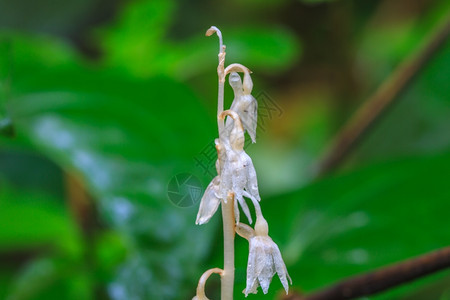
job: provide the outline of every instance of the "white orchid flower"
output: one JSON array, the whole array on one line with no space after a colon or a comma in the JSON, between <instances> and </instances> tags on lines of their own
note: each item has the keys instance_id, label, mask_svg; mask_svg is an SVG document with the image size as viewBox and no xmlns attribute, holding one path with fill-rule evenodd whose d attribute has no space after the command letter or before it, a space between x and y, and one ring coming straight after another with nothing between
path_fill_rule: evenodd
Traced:
<instances>
[{"instance_id":1,"label":"white orchid flower","mask_svg":"<svg viewBox=\"0 0 450 300\"><path fill-rule=\"evenodd\" d=\"M240 215L237 202L241 205L243 211L251 224L252 222L251 215L248 206L243 197L252 197L259 201L260 198L258 188L256 173L252 160L245 152L243 149L244 145L244 131L238 114L230 109L222 113L219 117L223 119L228 116L234 120L233 127L224 143L224 146L226 150L226 159L223 165L221 176L220 192L221 198L225 199L226 195L230 192L233 192L235 197L235 214L236 222L239 223Z\"/></svg>"},{"instance_id":2,"label":"white orchid flower","mask_svg":"<svg viewBox=\"0 0 450 300\"><path fill-rule=\"evenodd\" d=\"M234 96L235 96L230 109L238 114L241 120L243 126L250 136L253 143L257 142L256 141L257 113L258 105L256 99L251 95L251 91L253 86L250 75L250 71L245 68L244 71L244 85L243 85L240 77L237 72L232 72L229 78L229 82L234 92ZM233 119L228 119L226 123L226 128L230 128L233 124Z\"/></svg>"},{"instance_id":3,"label":"white orchid flower","mask_svg":"<svg viewBox=\"0 0 450 300\"><path fill-rule=\"evenodd\" d=\"M292 285L292 282L278 247L268 235L268 226L266 221L260 214L257 218L255 225L255 231L250 233L248 228L243 229L241 228L237 230L238 234L249 239L249 254L247 268L247 277L245 290L243 291L246 297L247 297L250 292L256 294L259 285L265 294L267 293L272 279L275 274L279 274L278 275L287 295L289 289L288 280Z\"/></svg>"}]
</instances>

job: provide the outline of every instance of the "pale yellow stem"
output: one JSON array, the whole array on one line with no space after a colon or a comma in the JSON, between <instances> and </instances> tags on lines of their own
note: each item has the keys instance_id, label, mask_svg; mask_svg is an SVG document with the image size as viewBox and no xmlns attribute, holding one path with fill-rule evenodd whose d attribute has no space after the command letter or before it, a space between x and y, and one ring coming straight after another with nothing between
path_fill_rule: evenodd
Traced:
<instances>
[{"instance_id":1,"label":"pale yellow stem","mask_svg":"<svg viewBox=\"0 0 450 300\"><path fill-rule=\"evenodd\" d=\"M218 100L217 117L223 112L224 102L224 94L225 72L225 68L224 68L226 52L225 51L226 47L223 43L222 35L220 30L216 26L212 26L206 31L206 36L210 36L215 33L216 33L219 38L219 50L218 59L219 61L217 69L218 77ZM222 139L222 135L224 127L224 122L218 118L217 120L218 124L219 138Z\"/></svg>"},{"instance_id":2,"label":"pale yellow stem","mask_svg":"<svg viewBox=\"0 0 450 300\"><path fill-rule=\"evenodd\" d=\"M228 198L226 203L222 199L222 213L223 221L224 243L224 267L222 276L221 281L221 300L233 300L234 278L235 269L234 264L234 248L235 228L234 205L234 193L229 193Z\"/></svg>"}]
</instances>

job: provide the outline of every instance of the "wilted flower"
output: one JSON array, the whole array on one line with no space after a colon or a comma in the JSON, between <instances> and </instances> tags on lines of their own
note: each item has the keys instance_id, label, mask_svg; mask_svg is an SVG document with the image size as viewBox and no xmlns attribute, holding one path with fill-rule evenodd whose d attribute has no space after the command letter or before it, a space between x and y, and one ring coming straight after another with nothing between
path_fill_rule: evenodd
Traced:
<instances>
[{"instance_id":1,"label":"wilted flower","mask_svg":"<svg viewBox=\"0 0 450 300\"><path fill-rule=\"evenodd\" d=\"M265 295L267 293L273 276L277 273L287 294L288 292L288 278L292 285L292 281L288 273L280 252L278 247L268 235L268 224L262 216L258 216L255 225L255 235L246 233L249 237L249 253L247 269L247 277L246 288L244 291L245 297L250 293L257 294L257 287L260 285Z\"/></svg>"}]
</instances>

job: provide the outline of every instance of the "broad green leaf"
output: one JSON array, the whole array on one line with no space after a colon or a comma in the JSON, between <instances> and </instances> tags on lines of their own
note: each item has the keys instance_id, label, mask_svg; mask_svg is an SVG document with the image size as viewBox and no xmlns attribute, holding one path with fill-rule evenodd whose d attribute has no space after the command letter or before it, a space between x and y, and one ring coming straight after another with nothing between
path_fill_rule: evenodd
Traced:
<instances>
[{"instance_id":1,"label":"broad green leaf","mask_svg":"<svg viewBox=\"0 0 450 300\"><path fill-rule=\"evenodd\" d=\"M28 76L32 76L36 72L43 69L53 69L71 65L76 62L81 60L70 45L62 41L46 35L32 35L10 31L0 31L0 79L3 87L10 84L14 80L15 76L19 76L24 73L28 73Z\"/></svg>"},{"instance_id":2,"label":"broad green leaf","mask_svg":"<svg viewBox=\"0 0 450 300\"><path fill-rule=\"evenodd\" d=\"M85 0L71 1L70 2L64 1L40 0L31 1L23 0L15 1L0 1L0 28L12 28L18 30L29 32L43 32L55 34L62 36L66 35L75 36L80 36L95 16L99 3L94 1ZM108 14L111 9L103 5L101 9L103 14Z\"/></svg>"},{"instance_id":3,"label":"broad green leaf","mask_svg":"<svg viewBox=\"0 0 450 300\"><path fill-rule=\"evenodd\" d=\"M285 28L275 27L267 27L262 25L259 27L227 28L223 28L224 43L229 46L226 51L227 53L226 60L227 64L238 62L243 64L252 70L261 73L271 74L285 70L300 58L301 54L301 48L299 43L291 32ZM196 75L207 70L215 69L217 65L218 41L216 36L206 37L202 33L184 43L168 45L156 64L161 64L161 72L172 74L178 77L184 78Z\"/></svg>"},{"instance_id":4,"label":"broad green leaf","mask_svg":"<svg viewBox=\"0 0 450 300\"><path fill-rule=\"evenodd\" d=\"M175 207L168 199L166 188L171 178L180 172L195 172L206 187L208 178L195 165L194 158L206 143L215 139L215 126L197 97L185 86L168 78L160 77L138 81L113 73L93 70L74 62L69 66L62 64L56 68L39 70L31 74L19 72L11 82L11 96L8 100L8 107L17 135L16 141L39 151L68 171L79 176L98 201L98 207L103 220L122 235L126 243L126 259L109 291L112 299L172 298L183 297L187 287L195 287L195 267L208 252L211 243L213 224L205 229L194 226L196 207L184 208ZM151 281L135 277L142 269L152 277ZM128 285L133 280L133 289ZM13 64L22 64L19 60Z\"/></svg>"},{"instance_id":5,"label":"broad green leaf","mask_svg":"<svg viewBox=\"0 0 450 300\"><path fill-rule=\"evenodd\" d=\"M448 225L448 216L450 192L447 187L450 174L450 153L426 157L416 157L374 165L355 171L321 180L296 192L279 197L262 200L261 205L270 227L270 234L281 250L296 289L311 291L327 285L346 277L422 254L447 245L450 232ZM238 278L237 291L243 290L245 283L245 269L248 250L246 242L240 241L237 247L237 268ZM274 279L270 291L274 293L282 287L278 279ZM393 299L388 296L380 295L378 299Z\"/></svg>"},{"instance_id":6,"label":"broad green leaf","mask_svg":"<svg viewBox=\"0 0 450 300\"><path fill-rule=\"evenodd\" d=\"M19 271L14 282L10 287L6 300L23 300L64 299L72 300L80 299L94 299L93 294L93 288L85 265L79 261L71 261L70 259L57 257L44 257L35 260L26 265L23 269Z\"/></svg>"},{"instance_id":7,"label":"broad green leaf","mask_svg":"<svg viewBox=\"0 0 450 300\"><path fill-rule=\"evenodd\" d=\"M158 62L164 37L169 27L175 6L173 0L160 0L154 1L142 0L127 4L123 10L117 23L99 33L104 35L103 41L103 45L107 51L105 53L108 63L128 71L139 74L148 73L152 63Z\"/></svg>"},{"instance_id":8,"label":"broad green leaf","mask_svg":"<svg viewBox=\"0 0 450 300\"><path fill-rule=\"evenodd\" d=\"M100 36L104 35L105 63L109 66L134 75L145 78L156 74L164 74L172 77L184 79L200 74L208 69L215 69L217 64L218 42L217 37L209 38L203 36L207 29L184 41L166 39L174 12L174 3L170 1L141 1L128 4L118 23L99 33ZM245 27L232 29L222 28L224 37L224 43L231 46L227 49L227 62L241 62L253 70L257 69L269 73L280 71L287 68L300 57L300 44L291 32L285 28L268 27L263 25L259 27Z\"/></svg>"},{"instance_id":9,"label":"broad green leaf","mask_svg":"<svg viewBox=\"0 0 450 300\"><path fill-rule=\"evenodd\" d=\"M33 248L42 248L51 245L57 249L61 250L68 254L79 255L81 248L79 233L71 217L69 212L63 203L59 203L49 196L35 192L21 191L14 189L5 182L1 180L0 199L0 252Z\"/></svg>"}]
</instances>

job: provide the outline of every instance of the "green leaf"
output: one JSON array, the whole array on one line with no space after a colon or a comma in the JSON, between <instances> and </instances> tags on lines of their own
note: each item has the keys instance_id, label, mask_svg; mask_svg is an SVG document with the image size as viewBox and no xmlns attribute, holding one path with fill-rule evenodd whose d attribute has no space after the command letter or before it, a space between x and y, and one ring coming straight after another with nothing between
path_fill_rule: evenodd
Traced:
<instances>
[{"instance_id":1,"label":"green leaf","mask_svg":"<svg viewBox=\"0 0 450 300\"><path fill-rule=\"evenodd\" d=\"M10 288L6 300L26 300L31 299L35 300L52 299L94 299L92 293L93 289L90 283L89 274L83 266L82 262L78 261L71 261L70 259L57 257L45 257L34 260L26 265L18 274Z\"/></svg>"},{"instance_id":2,"label":"green leaf","mask_svg":"<svg viewBox=\"0 0 450 300\"><path fill-rule=\"evenodd\" d=\"M98 201L99 212L104 221L124 237L126 257L109 292L113 299L143 298L148 295L155 299L161 297L183 297L188 288L191 293L195 284L196 267L211 247L213 224L205 229L194 226L196 207L180 208L173 205L168 199L166 190L170 179L178 173L190 172L199 177L205 186L210 179L196 167L194 158L208 141L212 141L216 134L216 126L197 97L187 87L168 78L158 77L143 81L135 80L110 72L97 71L84 67L74 61L68 65L63 64L51 69L41 69L31 74L27 72L18 72L11 83L11 97L8 101L8 107L17 135L15 142L38 150L66 170L79 176ZM141 270L151 274L152 281L136 279L135 274ZM116 293L118 288L127 290L125 294ZM161 255L150 255L147 253L159 253L164 249ZM127 285L133 280L133 290ZM22 61L12 62L21 65Z\"/></svg>"},{"instance_id":3,"label":"green leaf","mask_svg":"<svg viewBox=\"0 0 450 300\"><path fill-rule=\"evenodd\" d=\"M258 27L228 28L222 28L224 39L224 43L229 46L226 51L227 53L226 59L227 65L238 61L252 70L271 74L285 70L295 62L300 59L301 53L301 48L300 44L292 32L284 28L276 27L269 27L262 25ZM214 54L218 52L218 43L216 35L208 38L202 35L179 45L168 45L167 50L162 56L163 62L169 67L162 72L168 72L174 74L183 78L192 76L207 70L214 69L217 64L217 59Z\"/></svg>"},{"instance_id":4,"label":"green leaf","mask_svg":"<svg viewBox=\"0 0 450 300\"><path fill-rule=\"evenodd\" d=\"M44 69L52 68L53 69L71 65L82 60L76 53L67 43L49 36L43 35L31 35L22 33L7 31L0 31L0 80L6 80L7 84L14 80L16 76L21 76L21 74L28 73L29 76L38 71Z\"/></svg>"},{"instance_id":5,"label":"green leaf","mask_svg":"<svg viewBox=\"0 0 450 300\"><path fill-rule=\"evenodd\" d=\"M50 197L46 195L33 192L19 191L11 187L2 180L0 192L0 252L15 250L43 247L50 245L69 254L79 255L81 244L79 233L69 213L63 203L59 203Z\"/></svg>"},{"instance_id":6,"label":"green leaf","mask_svg":"<svg viewBox=\"0 0 450 300\"><path fill-rule=\"evenodd\" d=\"M303 291L309 291L325 286L343 278L422 254L447 245L450 232L448 225L448 216L450 192L447 187L450 174L450 154L406 159L370 166L350 173L332 177L319 181L297 192L261 201L262 208L270 227L269 233L280 248L294 283L294 287ZM237 274L245 274L246 260L248 256L248 247L237 245ZM276 292L282 285L275 279L271 288L272 293ZM238 279L237 291L242 290L245 283L241 275ZM382 295L379 299L393 299Z\"/></svg>"},{"instance_id":7,"label":"green leaf","mask_svg":"<svg viewBox=\"0 0 450 300\"><path fill-rule=\"evenodd\" d=\"M140 74L145 72L148 73L152 63L158 62L163 42L163 38L167 31L175 8L174 1L156 0L158 1L138 1L128 4L123 10L117 23L99 34L103 36L103 45L106 50L106 56L105 60L110 64L128 71Z\"/></svg>"},{"instance_id":8,"label":"green leaf","mask_svg":"<svg viewBox=\"0 0 450 300\"><path fill-rule=\"evenodd\" d=\"M184 41L172 41L165 38L168 32L174 12L174 3L170 1L140 1L129 4L117 24L99 33L104 35L104 46L106 54L105 62L112 67L140 77L147 77L157 74L162 74L181 79L191 78L207 70L214 70L217 65L218 42L217 37L210 38L204 37L207 27L195 36ZM227 50L227 61L232 62L240 61L251 69L271 73L284 70L300 57L300 45L293 33L285 28L269 27L265 26L255 27L248 26L237 29L222 28L224 36L224 43L231 46Z\"/></svg>"}]
</instances>

